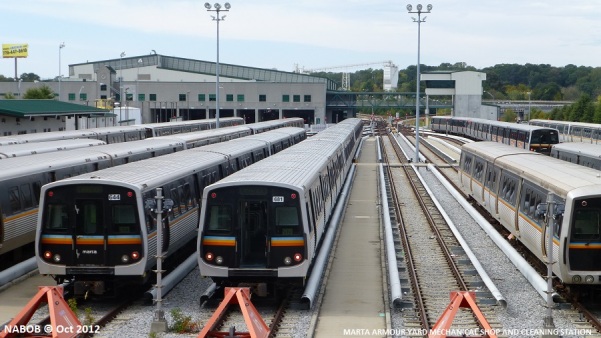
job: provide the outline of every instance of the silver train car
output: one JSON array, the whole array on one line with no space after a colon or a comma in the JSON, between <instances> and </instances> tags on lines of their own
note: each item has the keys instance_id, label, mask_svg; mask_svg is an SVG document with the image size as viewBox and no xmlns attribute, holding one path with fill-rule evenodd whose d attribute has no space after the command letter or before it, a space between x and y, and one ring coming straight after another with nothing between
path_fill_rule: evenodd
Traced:
<instances>
[{"instance_id":1,"label":"silver train car","mask_svg":"<svg viewBox=\"0 0 601 338\"><path fill-rule=\"evenodd\" d=\"M107 144L106 142L95 139L69 139L67 140L60 140L41 142L34 145L28 144L15 144L0 146L0 159L9 158L32 155L50 152L75 149Z\"/></svg>"},{"instance_id":2,"label":"silver train car","mask_svg":"<svg viewBox=\"0 0 601 338\"><path fill-rule=\"evenodd\" d=\"M343 183L352 164L353 157L359 145L363 126L361 119L347 119L278 154L234 174L204 189L197 246L198 260L201 275L212 278L219 286L230 286L244 283L248 285L274 287L289 284L304 284L318 251Z\"/></svg>"},{"instance_id":3,"label":"silver train car","mask_svg":"<svg viewBox=\"0 0 601 338\"><path fill-rule=\"evenodd\" d=\"M77 138L85 138L102 140L108 144L141 140L146 138L177 134L212 129L216 128L216 119L206 119L204 120L181 121L158 123L153 123L137 125L117 126L72 130L24 134L0 137L0 145L5 145L70 139ZM243 118L233 117L220 119L220 127L235 126L244 124Z\"/></svg>"},{"instance_id":4,"label":"silver train car","mask_svg":"<svg viewBox=\"0 0 601 338\"><path fill-rule=\"evenodd\" d=\"M560 143L553 146L550 155L552 157L580 165L599 170L601 170L601 144L594 144L582 142L563 142L565 143Z\"/></svg>"},{"instance_id":5,"label":"silver train car","mask_svg":"<svg viewBox=\"0 0 601 338\"><path fill-rule=\"evenodd\" d=\"M492 141L507 144L515 147L548 154L551 150L552 145L559 143L558 131L554 128L496 121L483 119L445 116L436 116L431 118L431 129L435 132L448 133L465 137L479 141Z\"/></svg>"},{"instance_id":6,"label":"silver train car","mask_svg":"<svg viewBox=\"0 0 601 338\"><path fill-rule=\"evenodd\" d=\"M565 142L599 143L601 139L601 124L580 122L564 121L553 120L533 119L528 122L530 125L554 128L558 130L560 135L560 141Z\"/></svg>"},{"instance_id":7,"label":"silver train car","mask_svg":"<svg viewBox=\"0 0 601 338\"><path fill-rule=\"evenodd\" d=\"M597 170L559 160L554 158L492 142L478 142L463 145L459 172L461 188L483 207L535 255L545 263L550 253L554 262L553 272L564 284L601 284L601 182ZM552 234L546 214L546 203L550 193L555 205L552 216L554 230ZM552 253L547 252L546 242L550 235L554 243Z\"/></svg>"},{"instance_id":8,"label":"silver train car","mask_svg":"<svg viewBox=\"0 0 601 338\"><path fill-rule=\"evenodd\" d=\"M82 149L63 151L57 156L57 152L11 158L0 160L0 254L4 254L21 247L34 242L40 192L42 185L58 180L126 163L184 150L184 144L171 140L152 140L148 139L134 142L109 144Z\"/></svg>"},{"instance_id":9,"label":"silver train car","mask_svg":"<svg viewBox=\"0 0 601 338\"><path fill-rule=\"evenodd\" d=\"M146 159L200 146L222 142L266 131L264 122L256 125L252 124L157 137L136 141L103 145L84 150L71 150L62 152L60 156L50 153L38 154L27 159L11 158L0 161L0 255L34 242L34 236L37 217L40 188L45 184L69 177L135 161ZM20 146L33 152L46 142L11 145L6 147ZM269 128L280 127L292 123L288 119L269 122ZM70 142L70 139L55 142Z\"/></svg>"},{"instance_id":10,"label":"silver train car","mask_svg":"<svg viewBox=\"0 0 601 338\"><path fill-rule=\"evenodd\" d=\"M305 139L305 130L300 128L287 127L218 144L186 150L172 154L132 163L66 179L42 186L36 238L36 257L40 274L51 275L60 283L66 280L73 280L75 293L112 294L123 285L144 283L153 274L149 273L156 263L157 243L157 224L154 219L156 215L146 207L146 201L154 199L157 188L162 188L164 198L172 200L174 204L165 217L162 241L166 255L174 255L189 242L195 243L200 214L200 201L203 188L245 167L272 155L278 150Z\"/></svg>"}]
</instances>

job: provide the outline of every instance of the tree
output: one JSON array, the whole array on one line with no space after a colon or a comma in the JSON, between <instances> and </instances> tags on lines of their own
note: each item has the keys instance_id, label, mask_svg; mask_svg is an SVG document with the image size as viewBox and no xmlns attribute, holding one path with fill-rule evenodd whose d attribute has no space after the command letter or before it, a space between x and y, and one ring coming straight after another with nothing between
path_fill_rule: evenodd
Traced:
<instances>
[{"instance_id":1,"label":"tree","mask_svg":"<svg viewBox=\"0 0 601 338\"><path fill-rule=\"evenodd\" d=\"M55 95L51 88L45 85L42 86L38 88L31 88L27 90L23 96L23 99L54 99Z\"/></svg>"},{"instance_id":2,"label":"tree","mask_svg":"<svg viewBox=\"0 0 601 338\"><path fill-rule=\"evenodd\" d=\"M506 109L508 110L505 110L501 119L502 121L507 122L515 122L517 119L517 115L515 111L511 109Z\"/></svg>"}]
</instances>

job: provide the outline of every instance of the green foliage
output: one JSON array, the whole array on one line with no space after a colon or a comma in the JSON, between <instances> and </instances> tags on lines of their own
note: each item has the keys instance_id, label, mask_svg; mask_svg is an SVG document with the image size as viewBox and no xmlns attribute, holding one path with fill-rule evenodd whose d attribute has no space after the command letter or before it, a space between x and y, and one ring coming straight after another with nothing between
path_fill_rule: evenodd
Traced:
<instances>
[{"instance_id":1,"label":"green foliage","mask_svg":"<svg viewBox=\"0 0 601 338\"><path fill-rule=\"evenodd\" d=\"M85 312L83 324L86 325L90 325L94 324L95 320L94 316L92 314L92 309L89 307L88 307L84 309Z\"/></svg>"},{"instance_id":2,"label":"green foliage","mask_svg":"<svg viewBox=\"0 0 601 338\"><path fill-rule=\"evenodd\" d=\"M77 316L78 316L78 312L79 312L77 304L77 300L74 298L72 298L67 301L67 302L72 312Z\"/></svg>"},{"instance_id":3,"label":"green foliage","mask_svg":"<svg viewBox=\"0 0 601 338\"><path fill-rule=\"evenodd\" d=\"M507 109L503 114L501 120L505 122L516 122L517 118L517 113L511 109Z\"/></svg>"},{"instance_id":4,"label":"green foliage","mask_svg":"<svg viewBox=\"0 0 601 338\"><path fill-rule=\"evenodd\" d=\"M179 333L185 333L194 332L199 330L199 326L197 323L193 322L190 316L184 316L180 308L173 308L170 312L173 319L173 323L169 329L174 332Z\"/></svg>"},{"instance_id":5,"label":"green foliage","mask_svg":"<svg viewBox=\"0 0 601 338\"><path fill-rule=\"evenodd\" d=\"M13 93L9 92L4 94L4 99L16 99L15 95Z\"/></svg>"},{"instance_id":6,"label":"green foliage","mask_svg":"<svg viewBox=\"0 0 601 338\"><path fill-rule=\"evenodd\" d=\"M38 88L31 88L27 90L23 96L23 99L54 99L55 95L51 88L45 85L42 86Z\"/></svg>"}]
</instances>

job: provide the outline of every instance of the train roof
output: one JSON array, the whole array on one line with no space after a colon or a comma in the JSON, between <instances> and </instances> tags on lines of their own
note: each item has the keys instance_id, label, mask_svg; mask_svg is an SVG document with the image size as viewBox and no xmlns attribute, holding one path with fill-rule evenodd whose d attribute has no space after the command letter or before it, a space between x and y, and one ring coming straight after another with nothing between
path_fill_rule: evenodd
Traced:
<instances>
[{"instance_id":1,"label":"train roof","mask_svg":"<svg viewBox=\"0 0 601 338\"><path fill-rule=\"evenodd\" d=\"M168 135L149 138L150 139L166 139L179 140L185 143L212 138L218 136L230 135L234 134L238 134L245 131L250 132L249 128L245 126L242 125L238 126L230 126L216 129L197 131L185 133L181 133L173 135Z\"/></svg>"},{"instance_id":2,"label":"train roof","mask_svg":"<svg viewBox=\"0 0 601 338\"><path fill-rule=\"evenodd\" d=\"M108 168L93 172L69 178L49 184L53 186L55 185L87 183L92 184L116 184L125 186L136 187L142 190L155 187L177 178L197 173L203 168L219 164L227 157L223 154L235 154L248 149L249 144L260 145L265 143L258 140L250 140L245 145L246 138L240 138L213 145L195 148L161 156ZM273 132L269 131L260 135L267 135ZM216 151L206 151L212 149Z\"/></svg>"},{"instance_id":3,"label":"train roof","mask_svg":"<svg viewBox=\"0 0 601 338\"><path fill-rule=\"evenodd\" d=\"M550 120L538 119L534 119L529 121L529 123L536 123L540 124L551 125L556 124L554 125L575 126L596 129L601 129L601 124L591 123L580 122L570 121Z\"/></svg>"},{"instance_id":4,"label":"train roof","mask_svg":"<svg viewBox=\"0 0 601 338\"><path fill-rule=\"evenodd\" d=\"M317 174L316 168L322 168L335 153L340 150L344 140L349 137L354 137L352 130L357 128L362 129L362 122L358 119L348 119L342 122L319 133L298 144L229 176L210 186L214 188L236 185L263 185L292 186L300 188L307 187Z\"/></svg>"},{"instance_id":5,"label":"train roof","mask_svg":"<svg viewBox=\"0 0 601 338\"><path fill-rule=\"evenodd\" d=\"M108 161L112 158L119 158L138 153L145 153L149 151L177 147L183 147L183 143L172 140L148 140L144 140L95 146L91 148L69 150L58 153L54 152L10 158L0 160L0 181L17 177L21 177L26 175L71 167L75 165L89 164L104 161Z\"/></svg>"},{"instance_id":6,"label":"train roof","mask_svg":"<svg viewBox=\"0 0 601 338\"><path fill-rule=\"evenodd\" d=\"M462 153L464 149L469 152L475 153L480 157L490 162L492 162L501 157L510 155L525 154L529 154L537 156L545 156L545 155L520 148L514 147L509 147L505 144L497 142L480 141L482 142L474 142L463 144L461 147ZM480 147L476 147L470 146L474 143L482 143L487 145Z\"/></svg>"},{"instance_id":7,"label":"train roof","mask_svg":"<svg viewBox=\"0 0 601 338\"><path fill-rule=\"evenodd\" d=\"M494 142L474 142L476 143L467 144L462 147L463 150L481 155L495 151L495 164L512 172L520 176L565 198L567 194L574 189L598 185L601 187L601 176L598 170L589 168L532 152L525 153L521 152L516 152L516 148ZM505 152L500 146L505 146Z\"/></svg>"},{"instance_id":8,"label":"train roof","mask_svg":"<svg viewBox=\"0 0 601 338\"><path fill-rule=\"evenodd\" d=\"M451 119L458 121L463 121L475 123L482 123L495 126L506 127L519 130L523 130L528 131L544 129L554 129L556 128L544 127L527 124L513 123L501 121L489 120L485 119L462 117L440 116L437 116L433 118Z\"/></svg>"},{"instance_id":9,"label":"train roof","mask_svg":"<svg viewBox=\"0 0 601 338\"><path fill-rule=\"evenodd\" d=\"M553 145L552 149L558 151L565 153L577 154L584 155L588 157L594 157L601 158L601 144L596 144L581 142L563 142L565 143L560 143Z\"/></svg>"},{"instance_id":10,"label":"train roof","mask_svg":"<svg viewBox=\"0 0 601 338\"><path fill-rule=\"evenodd\" d=\"M172 122L167 122L149 123L137 125L135 126L140 126L146 128L151 128L168 127L186 125L193 125L201 123L202 124L208 124L215 123L217 119L202 119L200 120L177 121L176 123ZM220 118L220 122L227 121L237 121L243 123L244 119L237 117L227 117L223 118Z\"/></svg>"},{"instance_id":11,"label":"train roof","mask_svg":"<svg viewBox=\"0 0 601 338\"><path fill-rule=\"evenodd\" d=\"M27 143L13 144L0 146L0 158L10 158L28 155L32 155L50 152L82 148L92 146L105 145L107 142L95 139L69 139L67 140L56 140L41 142L34 145Z\"/></svg>"},{"instance_id":12,"label":"train roof","mask_svg":"<svg viewBox=\"0 0 601 338\"><path fill-rule=\"evenodd\" d=\"M274 126L279 126L285 124L293 123L302 121L303 126L305 121L301 118L285 118L283 119L279 119L260 122L248 124L246 124L246 126L254 130L259 129L266 128Z\"/></svg>"}]
</instances>

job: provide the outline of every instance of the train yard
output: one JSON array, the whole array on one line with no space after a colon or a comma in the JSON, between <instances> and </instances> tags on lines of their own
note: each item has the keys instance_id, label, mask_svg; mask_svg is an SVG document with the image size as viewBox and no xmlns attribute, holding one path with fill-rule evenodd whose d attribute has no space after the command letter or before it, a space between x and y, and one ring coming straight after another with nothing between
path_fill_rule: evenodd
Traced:
<instances>
[{"instance_id":1,"label":"train yard","mask_svg":"<svg viewBox=\"0 0 601 338\"><path fill-rule=\"evenodd\" d=\"M542 335L545 320L546 300L506 254L506 250L493 242L495 236L485 230L468 212L468 206L456 196L466 197L459 189L458 171L461 144L468 141L441 135L427 134L420 140L423 162L413 163L415 137L410 134L385 133L381 128L379 137L364 137L352 171L347 179L353 183L337 202L343 205L343 213L337 216L332 204L332 216L341 218L333 238L331 251L326 252L325 272L320 276L317 296L309 302L304 301L302 288L292 288L266 299L253 296L252 301L271 335L277 337L328 337L343 336L422 337L439 329L441 316L449 321L444 332L450 336L481 337L484 332L501 337L533 337ZM244 316L232 306L222 319L213 323L211 317L218 309L225 290L219 287L210 297L203 297L206 289L213 290L215 284L196 267L164 297L162 303L170 331L156 337L196 337L209 322L215 331L249 332ZM82 301L79 308L80 320L88 313L87 323L99 327L95 337L147 337L156 311L140 296L129 301L124 305L92 300ZM577 300L572 304L565 300L553 306L553 325L560 337L600 337L598 320L601 316L594 302ZM25 295L36 293L23 281L0 291L0 313L15 313L16 304L27 302ZM456 291L476 300L477 308L463 308L453 317L445 313ZM496 234L523 251L517 256L528 256L497 224ZM388 256L391 242L394 261ZM35 321L44 323L43 313ZM388 224L391 228L389 240L386 229ZM11 318L3 317L0 326Z\"/></svg>"}]
</instances>

